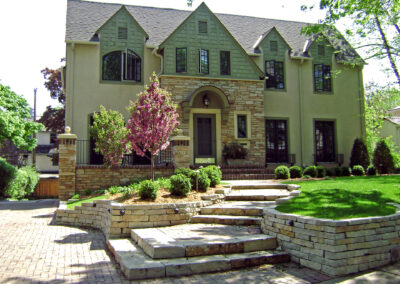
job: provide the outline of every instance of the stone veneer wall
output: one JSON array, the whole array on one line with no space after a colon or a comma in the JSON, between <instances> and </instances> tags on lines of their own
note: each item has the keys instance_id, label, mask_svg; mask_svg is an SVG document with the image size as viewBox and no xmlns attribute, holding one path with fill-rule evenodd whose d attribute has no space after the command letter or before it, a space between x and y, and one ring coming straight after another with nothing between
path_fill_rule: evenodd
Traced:
<instances>
[{"instance_id":1,"label":"stone veneer wall","mask_svg":"<svg viewBox=\"0 0 400 284\"><path fill-rule=\"evenodd\" d=\"M234 116L234 111L249 111L251 114L251 131L250 148L248 152L248 160L257 165L265 165L265 160L264 107L264 96L263 92L264 88L263 81L224 80L205 78L196 78L170 77L166 75L161 77L161 86L168 89L173 95L173 100L179 104L187 99L188 96L201 87L208 86L213 86L222 90L227 97L231 108L227 111L222 111L221 132L221 136L222 143L229 141L233 141L235 137ZM178 127L183 130L183 135L189 136L189 123L181 119L181 124ZM181 105L179 105L179 112L180 118L184 117Z\"/></svg>"},{"instance_id":2,"label":"stone veneer wall","mask_svg":"<svg viewBox=\"0 0 400 284\"><path fill-rule=\"evenodd\" d=\"M400 212L387 216L343 220L339 221L315 218L283 213L273 209L265 209L262 224L263 233L276 237L282 249L291 254L291 260L305 266L332 276L339 276L354 273L381 266L399 260L400 228Z\"/></svg>"},{"instance_id":3,"label":"stone veneer wall","mask_svg":"<svg viewBox=\"0 0 400 284\"><path fill-rule=\"evenodd\" d=\"M121 167L114 169L106 168L103 166L77 166L75 173L75 185L76 193L82 194L86 188L94 190L102 189L106 189L111 186L115 185L128 184L135 178L142 178L151 177L151 170L150 166L131 166ZM155 167L155 177L168 177L173 174L174 168L164 166L162 167Z\"/></svg>"},{"instance_id":4,"label":"stone veneer wall","mask_svg":"<svg viewBox=\"0 0 400 284\"><path fill-rule=\"evenodd\" d=\"M129 237L131 229L138 228L143 228L167 226L182 224L187 223L192 216L197 215L201 207L207 205L211 205L213 201L204 201L170 204L156 204L134 205L127 205L116 203L110 200L97 200L91 203L83 203L82 206L77 206L73 209L58 209L56 212L56 224L61 225L84 226L101 229L107 238Z\"/></svg>"}]
</instances>

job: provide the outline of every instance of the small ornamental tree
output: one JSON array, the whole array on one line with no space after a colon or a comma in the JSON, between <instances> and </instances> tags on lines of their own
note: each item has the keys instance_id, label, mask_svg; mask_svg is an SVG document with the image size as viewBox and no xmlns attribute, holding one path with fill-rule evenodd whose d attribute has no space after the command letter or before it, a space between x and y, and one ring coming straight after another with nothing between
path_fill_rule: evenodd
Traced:
<instances>
[{"instance_id":1,"label":"small ornamental tree","mask_svg":"<svg viewBox=\"0 0 400 284\"><path fill-rule=\"evenodd\" d=\"M363 140L357 137L354 141L350 160L350 167L352 168L356 165L360 165L365 169L369 166L370 162L370 160L367 148Z\"/></svg>"},{"instance_id":2,"label":"small ornamental tree","mask_svg":"<svg viewBox=\"0 0 400 284\"><path fill-rule=\"evenodd\" d=\"M157 77L154 73L150 79L150 86L144 91L138 95L138 99L130 104L128 109L131 115L127 126L129 133L127 137L134 151L141 156L145 156L147 152L150 154L152 178L154 181L154 156L157 156L161 150L165 150L169 144L168 140L172 132L179 123L177 119L178 115L175 104L172 103L171 94L165 90L159 87L159 82Z\"/></svg>"},{"instance_id":3,"label":"small ornamental tree","mask_svg":"<svg viewBox=\"0 0 400 284\"><path fill-rule=\"evenodd\" d=\"M102 106L100 106L100 112L93 115L93 124L90 128L91 133L95 141L96 146L95 150L104 156L104 162L107 167L117 167L120 163L124 154L128 151L129 145L127 139L128 130L124 125L124 119L122 114L117 111L107 110Z\"/></svg>"},{"instance_id":4,"label":"small ornamental tree","mask_svg":"<svg viewBox=\"0 0 400 284\"><path fill-rule=\"evenodd\" d=\"M385 139L381 139L377 144L373 154L373 164L376 168L378 170L379 174L385 174L389 173L393 170L394 166L393 156L392 155L386 140Z\"/></svg>"}]
</instances>

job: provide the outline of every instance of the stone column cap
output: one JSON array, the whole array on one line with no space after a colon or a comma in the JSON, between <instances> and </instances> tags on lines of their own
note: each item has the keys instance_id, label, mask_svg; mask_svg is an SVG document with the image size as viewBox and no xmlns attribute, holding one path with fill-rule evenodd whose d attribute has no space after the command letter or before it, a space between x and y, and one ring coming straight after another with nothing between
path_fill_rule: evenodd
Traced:
<instances>
[{"instance_id":1,"label":"stone column cap","mask_svg":"<svg viewBox=\"0 0 400 284\"><path fill-rule=\"evenodd\" d=\"M179 135L177 136L171 137L170 140L173 141L190 141L190 137L188 136Z\"/></svg>"},{"instance_id":2,"label":"stone column cap","mask_svg":"<svg viewBox=\"0 0 400 284\"><path fill-rule=\"evenodd\" d=\"M77 139L77 135L73 134L67 134L63 133L65 134L60 134L56 137L59 139Z\"/></svg>"}]
</instances>

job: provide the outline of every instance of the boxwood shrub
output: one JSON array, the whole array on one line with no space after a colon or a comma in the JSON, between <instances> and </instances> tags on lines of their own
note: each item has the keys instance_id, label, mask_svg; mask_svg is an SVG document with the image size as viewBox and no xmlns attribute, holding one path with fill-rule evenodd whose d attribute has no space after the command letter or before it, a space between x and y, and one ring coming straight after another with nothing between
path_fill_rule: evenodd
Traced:
<instances>
[{"instance_id":1,"label":"boxwood shrub","mask_svg":"<svg viewBox=\"0 0 400 284\"><path fill-rule=\"evenodd\" d=\"M303 170L303 175L307 175L313 178L317 177L318 173L317 168L315 165L310 166L306 167L304 171Z\"/></svg>"},{"instance_id":2,"label":"boxwood shrub","mask_svg":"<svg viewBox=\"0 0 400 284\"><path fill-rule=\"evenodd\" d=\"M141 182L138 189L138 193L142 200L143 199L150 199L154 200L157 198L158 188L159 190L159 185L155 180L154 182L151 180L145 180Z\"/></svg>"},{"instance_id":3,"label":"boxwood shrub","mask_svg":"<svg viewBox=\"0 0 400 284\"><path fill-rule=\"evenodd\" d=\"M190 179L184 175L182 174L177 174L170 177L170 181L169 190L172 195L177 196L187 196L191 189Z\"/></svg>"},{"instance_id":4,"label":"boxwood shrub","mask_svg":"<svg viewBox=\"0 0 400 284\"><path fill-rule=\"evenodd\" d=\"M220 182L222 177L222 173L220 169L218 167L214 165L210 165L200 170L201 171L207 174L207 175L210 180L210 186L213 187L221 183Z\"/></svg>"},{"instance_id":5,"label":"boxwood shrub","mask_svg":"<svg viewBox=\"0 0 400 284\"><path fill-rule=\"evenodd\" d=\"M206 191L210 186L211 181L210 180L208 176L204 171L200 171L199 173L198 180L198 190L201 191Z\"/></svg>"},{"instance_id":6,"label":"boxwood shrub","mask_svg":"<svg viewBox=\"0 0 400 284\"><path fill-rule=\"evenodd\" d=\"M350 176L352 174L351 169L350 167L345 166L341 168L342 172L342 176Z\"/></svg>"},{"instance_id":7,"label":"boxwood shrub","mask_svg":"<svg viewBox=\"0 0 400 284\"><path fill-rule=\"evenodd\" d=\"M334 172L335 170L335 176L340 177L343 175L342 168L340 167L335 167Z\"/></svg>"},{"instance_id":8,"label":"boxwood shrub","mask_svg":"<svg viewBox=\"0 0 400 284\"><path fill-rule=\"evenodd\" d=\"M302 176L302 168L298 166L293 166L289 168L290 176L290 178L301 178Z\"/></svg>"},{"instance_id":9,"label":"boxwood shrub","mask_svg":"<svg viewBox=\"0 0 400 284\"><path fill-rule=\"evenodd\" d=\"M275 178L278 179L289 179L290 177L290 172L288 167L283 165L279 166L275 169Z\"/></svg>"},{"instance_id":10,"label":"boxwood shrub","mask_svg":"<svg viewBox=\"0 0 400 284\"><path fill-rule=\"evenodd\" d=\"M325 169L326 173L326 176L332 177L336 176L335 168L327 168Z\"/></svg>"},{"instance_id":11,"label":"boxwood shrub","mask_svg":"<svg viewBox=\"0 0 400 284\"><path fill-rule=\"evenodd\" d=\"M370 176L376 176L377 172L377 170L375 166L371 165L369 167L368 165L367 171L367 175Z\"/></svg>"},{"instance_id":12,"label":"boxwood shrub","mask_svg":"<svg viewBox=\"0 0 400 284\"><path fill-rule=\"evenodd\" d=\"M362 176L366 173L365 172L364 168L360 165L355 165L354 167L353 165L352 174L355 176Z\"/></svg>"},{"instance_id":13,"label":"boxwood shrub","mask_svg":"<svg viewBox=\"0 0 400 284\"><path fill-rule=\"evenodd\" d=\"M182 174L189 178L190 180L192 190L196 188L196 174L194 170L187 168L179 168L174 171L175 176L177 174Z\"/></svg>"}]
</instances>

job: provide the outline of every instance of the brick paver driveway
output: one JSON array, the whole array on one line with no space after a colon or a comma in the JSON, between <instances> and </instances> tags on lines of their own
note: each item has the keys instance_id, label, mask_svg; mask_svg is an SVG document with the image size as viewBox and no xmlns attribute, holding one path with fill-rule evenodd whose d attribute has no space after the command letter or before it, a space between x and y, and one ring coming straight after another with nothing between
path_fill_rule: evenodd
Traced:
<instances>
[{"instance_id":1,"label":"brick paver driveway","mask_svg":"<svg viewBox=\"0 0 400 284\"><path fill-rule=\"evenodd\" d=\"M88 229L52 225L55 210L57 206L57 200L43 200L39 201L19 202L0 202L0 283L128 283L116 266L106 249L104 236L100 231ZM307 283L327 280L327 277L308 269L300 268L292 264L274 267L266 265L252 269L239 270L222 273L206 274L188 277L161 279L143 281L139 283L288 283Z\"/></svg>"}]
</instances>

